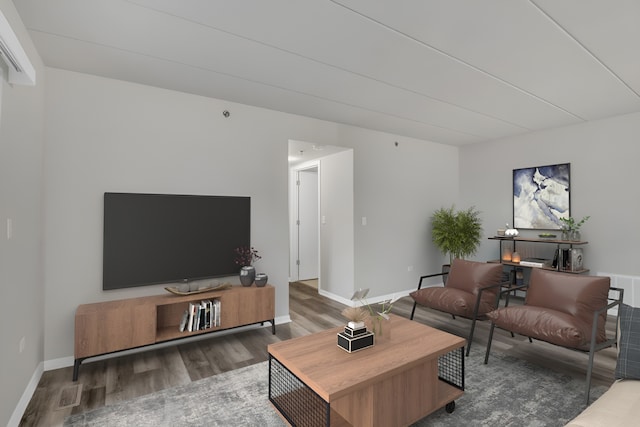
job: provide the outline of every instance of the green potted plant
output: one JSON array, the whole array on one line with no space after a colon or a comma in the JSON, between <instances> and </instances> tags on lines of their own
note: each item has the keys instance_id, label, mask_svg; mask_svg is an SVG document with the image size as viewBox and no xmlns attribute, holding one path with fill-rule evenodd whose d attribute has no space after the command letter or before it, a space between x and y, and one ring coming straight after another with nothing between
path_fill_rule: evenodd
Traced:
<instances>
[{"instance_id":1,"label":"green potted plant","mask_svg":"<svg viewBox=\"0 0 640 427\"><path fill-rule=\"evenodd\" d=\"M574 217L563 218L559 218L562 223L562 239L565 240L579 241L581 236L579 231L581 227L591 216L584 216L580 221L576 221Z\"/></svg>"},{"instance_id":2,"label":"green potted plant","mask_svg":"<svg viewBox=\"0 0 640 427\"><path fill-rule=\"evenodd\" d=\"M441 208L435 212L432 217L432 241L440 251L449 256L450 264L454 258L459 258L463 259L468 256L475 254L480 243L482 231L481 221L479 217L480 213L473 206L465 210L456 211L453 206L450 208Z\"/></svg>"}]
</instances>

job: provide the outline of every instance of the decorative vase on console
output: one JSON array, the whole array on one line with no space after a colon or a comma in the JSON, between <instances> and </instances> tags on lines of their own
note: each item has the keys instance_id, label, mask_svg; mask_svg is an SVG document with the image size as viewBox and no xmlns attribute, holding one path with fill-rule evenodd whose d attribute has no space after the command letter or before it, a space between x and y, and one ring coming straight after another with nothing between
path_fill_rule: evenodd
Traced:
<instances>
[{"instance_id":1,"label":"decorative vase on console","mask_svg":"<svg viewBox=\"0 0 640 427\"><path fill-rule=\"evenodd\" d=\"M236 256L235 263L241 266L239 278L242 285L246 287L250 286L254 283L256 275L256 271L252 264L261 258L256 249L252 247L239 247L235 249Z\"/></svg>"},{"instance_id":2,"label":"decorative vase on console","mask_svg":"<svg viewBox=\"0 0 640 427\"><path fill-rule=\"evenodd\" d=\"M264 273L257 273L255 277L255 283L257 287L262 287L266 286L268 279L268 275Z\"/></svg>"},{"instance_id":3,"label":"decorative vase on console","mask_svg":"<svg viewBox=\"0 0 640 427\"><path fill-rule=\"evenodd\" d=\"M562 223L562 240L573 241L580 241L581 237L580 230L581 226L591 217L589 216L585 216L579 221L578 221L572 217L564 218L558 218Z\"/></svg>"},{"instance_id":4,"label":"decorative vase on console","mask_svg":"<svg viewBox=\"0 0 640 427\"><path fill-rule=\"evenodd\" d=\"M243 286L247 287L252 285L255 279L256 272L254 267L252 266L242 266L240 272L240 281Z\"/></svg>"}]
</instances>

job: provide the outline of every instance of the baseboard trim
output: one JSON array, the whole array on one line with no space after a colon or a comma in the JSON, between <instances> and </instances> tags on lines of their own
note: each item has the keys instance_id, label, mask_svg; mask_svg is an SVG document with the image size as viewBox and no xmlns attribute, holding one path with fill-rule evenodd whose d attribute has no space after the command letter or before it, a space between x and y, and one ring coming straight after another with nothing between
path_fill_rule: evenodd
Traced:
<instances>
[{"instance_id":1,"label":"baseboard trim","mask_svg":"<svg viewBox=\"0 0 640 427\"><path fill-rule=\"evenodd\" d=\"M401 291L394 293L375 297L365 298L369 304L373 304L384 301L396 299L401 297L408 296L411 291L412 293L415 289ZM351 300L329 292L322 290L317 291L320 295L338 302L345 305L354 307L362 304L360 302ZM431 286L437 286L435 285L428 285Z\"/></svg>"},{"instance_id":2,"label":"baseboard trim","mask_svg":"<svg viewBox=\"0 0 640 427\"><path fill-rule=\"evenodd\" d=\"M10 418L7 427L18 427L25 411L35 391L44 371L44 363L39 363L34 372Z\"/></svg>"}]
</instances>

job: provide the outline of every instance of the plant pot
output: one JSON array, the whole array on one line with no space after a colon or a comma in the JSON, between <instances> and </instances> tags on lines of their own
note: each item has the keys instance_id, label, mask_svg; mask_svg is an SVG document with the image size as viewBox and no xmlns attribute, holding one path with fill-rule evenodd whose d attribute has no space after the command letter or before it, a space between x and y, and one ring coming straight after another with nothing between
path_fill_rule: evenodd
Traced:
<instances>
[{"instance_id":1,"label":"plant pot","mask_svg":"<svg viewBox=\"0 0 640 427\"><path fill-rule=\"evenodd\" d=\"M255 279L256 271L255 273L255 268L252 266L245 266L241 268L240 273L240 281L242 285L243 286L247 287L252 285Z\"/></svg>"}]
</instances>

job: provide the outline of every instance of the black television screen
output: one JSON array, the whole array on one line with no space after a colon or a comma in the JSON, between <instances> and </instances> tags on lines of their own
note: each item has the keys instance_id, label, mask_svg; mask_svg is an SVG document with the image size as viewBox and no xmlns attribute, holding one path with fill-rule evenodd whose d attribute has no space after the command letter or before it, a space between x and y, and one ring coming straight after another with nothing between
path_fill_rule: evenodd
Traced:
<instances>
[{"instance_id":1,"label":"black television screen","mask_svg":"<svg viewBox=\"0 0 640 427\"><path fill-rule=\"evenodd\" d=\"M235 247L250 246L250 197L122 193L104 193L103 286L104 290L234 275L239 273L240 268L235 262Z\"/></svg>"}]
</instances>

